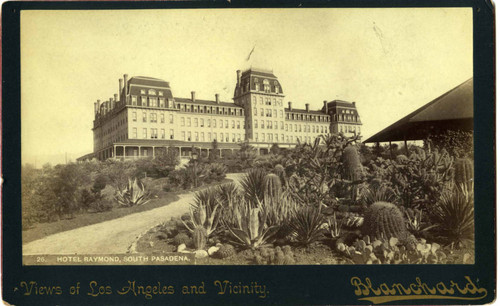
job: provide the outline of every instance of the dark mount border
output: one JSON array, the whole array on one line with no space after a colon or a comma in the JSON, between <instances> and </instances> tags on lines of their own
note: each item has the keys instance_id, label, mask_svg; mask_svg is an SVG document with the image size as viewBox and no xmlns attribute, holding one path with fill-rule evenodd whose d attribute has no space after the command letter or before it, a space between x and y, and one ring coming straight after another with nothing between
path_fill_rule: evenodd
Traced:
<instances>
[{"instance_id":1,"label":"dark mount border","mask_svg":"<svg viewBox=\"0 0 500 306\"><path fill-rule=\"evenodd\" d=\"M417 276L430 284L450 280L461 282L466 274L488 290L489 296L477 303L488 303L494 300L496 282L495 201L495 152L495 65L494 10L488 1L450 0L371 1L367 0L352 1L339 0L335 1L295 1L165 2L8 2L3 4L2 19L2 99L3 155L2 164L4 183L2 202L3 258L3 299L11 304L19 305L32 304L104 304L108 305L139 304L241 304L245 305L262 303L297 304L368 304L357 300L350 282L351 276L368 277L377 280L391 282L412 283ZM163 266L88 266L22 267L21 262L21 249L20 130L20 10L78 9L108 9L251 8L335 7L472 7L474 14L474 84L476 200L476 265L394 266ZM211 288L213 280L226 280L246 282L256 281L269 287L270 295L265 299L247 296L217 296L212 289L206 296L183 296L178 293L172 296L160 296L148 301L141 296L119 296L115 294L109 297L70 296L65 289L79 281L84 288L92 279L103 285L111 285L115 289L121 288L129 280L135 280L139 283L154 284L158 281L167 285L199 284L203 281L207 288ZM61 284L65 290L62 296L24 296L12 289L22 281L34 280L45 285ZM398 304L469 304L469 301L447 300L398 301Z\"/></svg>"}]
</instances>

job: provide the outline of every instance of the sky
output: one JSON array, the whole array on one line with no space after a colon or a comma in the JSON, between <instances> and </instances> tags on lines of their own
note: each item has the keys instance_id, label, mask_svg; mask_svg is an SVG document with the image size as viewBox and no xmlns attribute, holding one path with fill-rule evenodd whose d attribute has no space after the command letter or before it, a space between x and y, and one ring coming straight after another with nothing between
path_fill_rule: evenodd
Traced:
<instances>
[{"instance_id":1,"label":"sky","mask_svg":"<svg viewBox=\"0 0 500 306\"><path fill-rule=\"evenodd\" d=\"M192 90L199 99L214 99L214 94L219 92L221 100L230 102L236 81L236 70L252 67L272 69L283 87L286 102L292 101L294 108L303 108L307 102L313 110L321 108L324 100L338 99L355 102L363 123L362 134L365 139L452 88L472 77L472 10L468 8L425 8L297 9L237 9L50 11L21 11L21 126L22 163L41 165L48 162L54 164L72 160L93 150L92 124L95 100L109 100L118 90L118 81L123 75L156 77L170 82L174 97L189 97Z\"/></svg>"}]
</instances>

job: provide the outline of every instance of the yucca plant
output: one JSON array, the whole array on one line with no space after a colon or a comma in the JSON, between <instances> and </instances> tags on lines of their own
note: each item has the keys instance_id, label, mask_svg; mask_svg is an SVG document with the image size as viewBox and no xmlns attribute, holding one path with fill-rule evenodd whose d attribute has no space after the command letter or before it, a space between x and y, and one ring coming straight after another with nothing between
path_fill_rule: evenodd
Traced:
<instances>
[{"instance_id":1,"label":"yucca plant","mask_svg":"<svg viewBox=\"0 0 500 306\"><path fill-rule=\"evenodd\" d=\"M474 239L474 199L473 184L471 191L464 185L456 185L452 192L444 192L432 211L432 218L437 226L438 233L446 239L447 243L453 247L458 248L469 245Z\"/></svg>"},{"instance_id":2,"label":"yucca plant","mask_svg":"<svg viewBox=\"0 0 500 306\"><path fill-rule=\"evenodd\" d=\"M381 186L370 186L366 188L362 188L360 194L361 192L361 200L364 205L368 206L374 203L379 202L387 202L391 203L395 201L396 197L394 191L388 186L383 185Z\"/></svg>"},{"instance_id":3,"label":"yucca plant","mask_svg":"<svg viewBox=\"0 0 500 306\"><path fill-rule=\"evenodd\" d=\"M267 173L263 170L259 168L255 168L257 169L252 169L248 171L241 181L241 183L246 201L252 203L256 208L257 202L263 202L266 188L266 177Z\"/></svg>"},{"instance_id":4,"label":"yucca plant","mask_svg":"<svg viewBox=\"0 0 500 306\"><path fill-rule=\"evenodd\" d=\"M268 226L266 223L267 219L267 211L264 205L259 202L257 207L255 207L249 202L244 202L235 208L234 214L236 219L237 227L227 226L230 235L234 243L247 248L256 249L269 246L273 242L275 234L279 228L277 225Z\"/></svg>"},{"instance_id":5,"label":"yucca plant","mask_svg":"<svg viewBox=\"0 0 500 306\"><path fill-rule=\"evenodd\" d=\"M332 217L328 219L328 229L330 234L332 238L339 238L341 234L342 230L343 221L339 222L338 222L336 217L336 213L334 213Z\"/></svg>"},{"instance_id":6,"label":"yucca plant","mask_svg":"<svg viewBox=\"0 0 500 306\"><path fill-rule=\"evenodd\" d=\"M149 200L150 193L146 190L144 185L141 181L136 178L133 180L129 178L128 184L124 190L118 190L115 196L116 201L122 206L128 207L146 204Z\"/></svg>"},{"instance_id":7,"label":"yucca plant","mask_svg":"<svg viewBox=\"0 0 500 306\"><path fill-rule=\"evenodd\" d=\"M299 243L307 246L314 242L318 240L322 237L322 226L325 220L320 208L313 206L304 206L299 208L294 211L293 216L291 220L290 225L293 235Z\"/></svg>"}]
</instances>

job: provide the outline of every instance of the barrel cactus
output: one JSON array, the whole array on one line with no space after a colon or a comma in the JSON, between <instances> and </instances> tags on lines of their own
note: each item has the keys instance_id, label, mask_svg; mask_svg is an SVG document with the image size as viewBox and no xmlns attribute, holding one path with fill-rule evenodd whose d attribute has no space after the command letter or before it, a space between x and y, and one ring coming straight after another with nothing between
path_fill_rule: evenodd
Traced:
<instances>
[{"instance_id":1,"label":"barrel cactus","mask_svg":"<svg viewBox=\"0 0 500 306\"><path fill-rule=\"evenodd\" d=\"M364 223L362 229L363 234L371 236L372 238L381 239L388 239L392 237L400 239L407 239L409 234L406 228L403 215L399 209L393 204L386 202L375 202L366 210L365 214Z\"/></svg>"},{"instance_id":2,"label":"barrel cactus","mask_svg":"<svg viewBox=\"0 0 500 306\"><path fill-rule=\"evenodd\" d=\"M178 234L173 238L173 243L178 246L178 245L183 244L187 245L190 244L191 240L189 236L186 233L182 232Z\"/></svg>"},{"instance_id":3,"label":"barrel cactus","mask_svg":"<svg viewBox=\"0 0 500 306\"><path fill-rule=\"evenodd\" d=\"M194 246L197 250L201 250L205 248L207 241L207 234L206 229L202 226L199 226L195 227L192 233L193 242Z\"/></svg>"},{"instance_id":4,"label":"barrel cactus","mask_svg":"<svg viewBox=\"0 0 500 306\"><path fill-rule=\"evenodd\" d=\"M234 255L235 253L234 247L232 245L228 244L223 244L215 254L217 258L223 259L228 258Z\"/></svg>"},{"instance_id":5,"label":"barrel cactus","mask_svg":"<svg viewBox=\"0 0 500 306\"><path fill-rule=\"evenodd\" d=\"M455 165L454 166L455 170L454 174L455 182L458 185L463 185L469 189L469 191L472 187L474 176L473 164L472 161L466 158L460 158L455 161Z\"/></svg>"},{"instance_id":6,"label":"barrel cactus","mask_svg":"<svg viewBox=\"0 0 500 306\"><path fill-rule=\"evenodd\" d=\"M280 178L275 174L271 173L265 176L265 197L272 199L279 199L281 196L282 190L282 186Z\"/></svg>"}]
</instances>

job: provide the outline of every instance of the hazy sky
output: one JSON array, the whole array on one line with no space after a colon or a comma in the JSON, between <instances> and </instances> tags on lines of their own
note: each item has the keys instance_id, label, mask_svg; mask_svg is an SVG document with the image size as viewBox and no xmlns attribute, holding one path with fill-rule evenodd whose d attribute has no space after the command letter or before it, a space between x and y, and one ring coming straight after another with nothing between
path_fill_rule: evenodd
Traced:
<instances>
[{"instance_id":1,"label":"hazy sky","mask_svg":"<svg viewBox=\"0 0 500 306\"><path fill-rule=\"evenodd\" d=\"M321 108L324 100L339 99L356 102L363 123L362 132L365 139L446 91L472 77L472 13L471 8L385 9L256 9L80 11L21 11L21 65L22 149L23 163L64 162L65 151L71 160L93 150L92 126L94 101L110 99L118 90L118 79L126 73L130 76L151 76L169 81L175 97L189 97L192 89L200 99L213 99L215 93L219 93L223 101L231 101L236 79L236 70L251 66L272 69L282 84L286 101L293 101L293 107L302 107L309 102L312 110ZM255 45L255 51L248 62L246 57Z\"/></svg>"}]
</instances>

